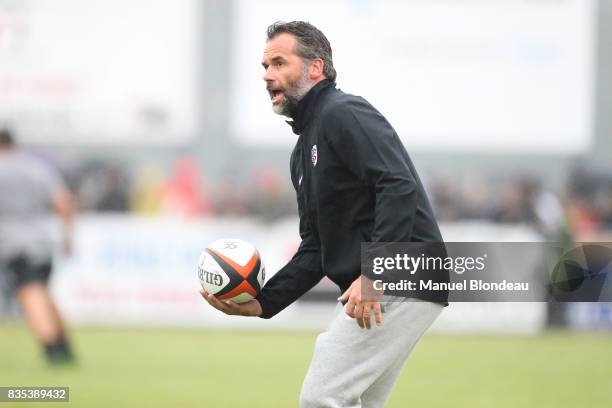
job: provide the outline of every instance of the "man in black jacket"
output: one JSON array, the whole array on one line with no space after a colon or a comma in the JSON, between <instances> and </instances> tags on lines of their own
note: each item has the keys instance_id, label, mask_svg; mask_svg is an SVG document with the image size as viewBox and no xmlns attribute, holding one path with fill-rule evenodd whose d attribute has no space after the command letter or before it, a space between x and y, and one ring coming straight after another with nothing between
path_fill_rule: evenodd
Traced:
<instances>
[{"instance_id":1,"label":"man in black jacket","mask_svg":"<svg viewBox=\"0 0 612 408\"><path fill-rule=\"evenodd\" d=\"M383 406L410 352L423 334L439 314L446 300L443 296L418 300L388 301L382 305L378 299L364 298L362 284L366 278L360 276L361 242L441 242L441 236L426 195L412 163L398 136L383 116L363 98L344 93L336 88L331 47L324 34L310 23L298 22L276 23L268 27L268 39L263 59L264 77L274 112L292 118L289 122L298 139L291 157L291 177L297 196L302 241L296 254L264 287L256 299L239 305L229 301L224 302L205 292L201 294L212 306L227 314L271 318L312 288L325 276L337 284L343 294L337 299L346 304L327 331L319 336L311 365L303 386L301 400L301 407L376 407Z\"/></svg>"}]
</instances>

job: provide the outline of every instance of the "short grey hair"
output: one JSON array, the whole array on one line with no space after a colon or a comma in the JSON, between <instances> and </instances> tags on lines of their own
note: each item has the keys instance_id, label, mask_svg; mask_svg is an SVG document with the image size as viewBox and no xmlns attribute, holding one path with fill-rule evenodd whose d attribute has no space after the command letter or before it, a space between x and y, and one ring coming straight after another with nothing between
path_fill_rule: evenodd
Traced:
<instances>
[{"instance_id":1,"label":"short grey hair","mask_svg":"<svg viewBox=\"0 0 612 408\"><path fill-rule=\"evenodd\" d=\"M283 33L289 33L296 37L297 44L296 54L304 60L311 61L317 58L323 59L324 64L323 73L328 80L335 81L337 75L333 63L331 46L325 35L317 28L308 22L300 21L285 22L277 21L268 27L267 32L267 37L268 41Z\"/></svg>"}]
</instances>

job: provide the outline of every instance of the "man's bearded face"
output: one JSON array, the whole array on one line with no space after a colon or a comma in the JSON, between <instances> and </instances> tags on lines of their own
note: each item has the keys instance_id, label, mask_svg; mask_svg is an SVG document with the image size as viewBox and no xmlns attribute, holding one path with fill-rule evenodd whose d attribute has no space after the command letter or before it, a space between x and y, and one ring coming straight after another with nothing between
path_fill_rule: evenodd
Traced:
<instances>
[{"instance_id":1,"label":"man's bearded face","mask_svg":"<svg viewBox=\"0 0 612 408\"><path fill-rule=\"evenodd\" d=\"M284 33L269 40L266 47L262 64L266 70L263 78L266 82L266 87L272 102L273 111L278 114L290 117L295 110L299 102L312 86L309 79L308 64L299 56L295 52L297 41L293 35Z\"/></svg>"}]
</instances>

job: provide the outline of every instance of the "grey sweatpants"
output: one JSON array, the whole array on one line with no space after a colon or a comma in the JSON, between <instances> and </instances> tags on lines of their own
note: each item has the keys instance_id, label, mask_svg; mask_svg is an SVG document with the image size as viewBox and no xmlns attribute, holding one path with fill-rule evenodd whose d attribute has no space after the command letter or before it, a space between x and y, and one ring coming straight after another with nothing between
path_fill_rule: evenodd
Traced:
<instances>
[{"instance_id":1,"label":"grey sweatpants","mask_svg":"<svg viewBox=\"0 0 612 408\"><path fill-rule=\"evenodd\" d=\"M341 304L336 308L336 316L328 329L317 337L313 358L301 391L300 404L302 408L374 408L383 407L409 355L421 337L439 315L443 308L440 304L411 299L392 302L381 302L384 309L382 325L369 330L359 328L355 320L347 317ZM374 316L372 322L374 327Z\"/></svg>"}]
</instances>

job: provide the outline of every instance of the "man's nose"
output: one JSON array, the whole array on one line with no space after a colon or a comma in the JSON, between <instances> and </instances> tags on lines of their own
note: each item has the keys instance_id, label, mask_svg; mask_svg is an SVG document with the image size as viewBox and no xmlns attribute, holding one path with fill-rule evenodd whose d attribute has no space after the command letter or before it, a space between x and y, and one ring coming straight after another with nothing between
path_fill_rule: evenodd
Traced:
<instances>
[{"instance_id":1,"label":"man's nose","mask_svg":"<svg viewBox=\"0 0 612 408\"><path fill-rule=\"evenodd\" d=\"M271 73L271 70L267 69L266 69L264 74L263 76L263 80L267 82L267 83L270 82L274 81L274 79Z\"/></svg>"}]
</instances>

